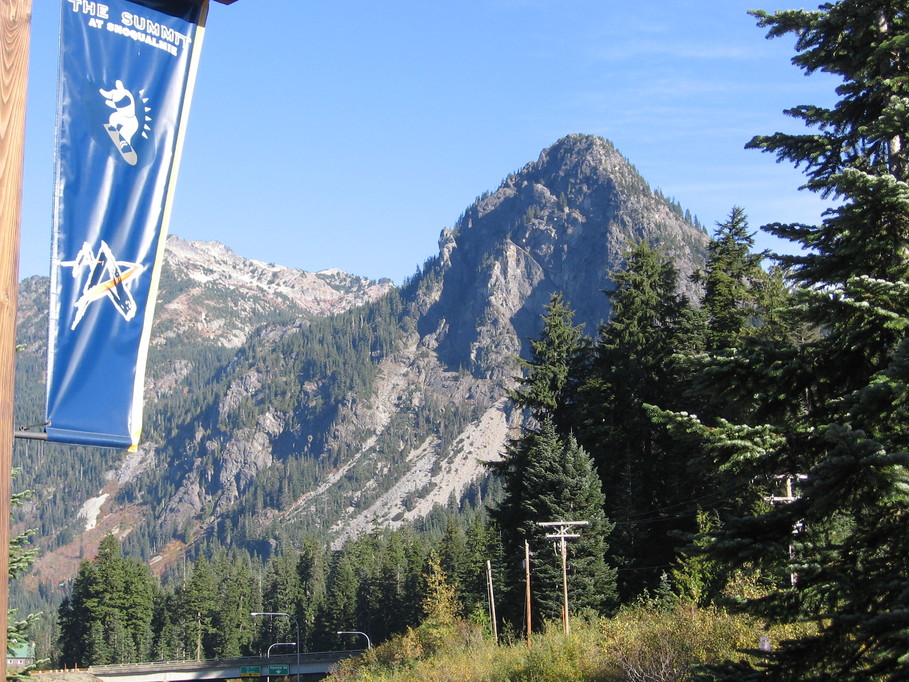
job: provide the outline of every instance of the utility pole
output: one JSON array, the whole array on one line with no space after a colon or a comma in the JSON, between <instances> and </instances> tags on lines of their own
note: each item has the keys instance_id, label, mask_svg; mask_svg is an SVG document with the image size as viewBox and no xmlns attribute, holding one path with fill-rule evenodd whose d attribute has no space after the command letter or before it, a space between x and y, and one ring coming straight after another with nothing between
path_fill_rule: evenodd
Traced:
<instances>
[{"instance_id":1,"label":"utility pole","mask_svg":"<svg viewBox=\"0 0 909 682\"><path fill-rule=\"evenodd\" d=\"M487 560L486 564L487 574L487 583L488 597L490 609L491 626L495 644L497 644L498 640L497 635L497 629L495 605L493 586L493 582L491 566L491 561Z\"/></svg>"},{"instance_id":2,"label":"utility pole","mask_svg":"<svg viewBox=\"0 0 909 682\"><path fill-rule=\"evenodd\" d=\"M764 500L772 505L779 503L792 503L800 497L794 493L793 486L794 481L807 480L808 476L805 474L785 474L783 475L777 475L776 480L785 480L785 495L781 496L766 496ZM792 588L797 587L798 579L798 574L794 571L790 571L790 578ZM794 525L792 533L795 535L800 531L803 526L803 521L797 521ZM790 561L793 561L795 557L795 549L794 545L790 543L789 548Z\"/></svg>"},{"instance_id":3,"label":"utility pole","mask_svg":"<svg viewBox=\"0 0 909 682\"><path fill-rule=\"evenodd\" d=\"M526 635L528 647L531 643L532 628L531 597L531 587L530 576L531 572L530 565L530 556L529 543L526 539L524 542L525 550L525 590L526 612Z\"/></svg>"},{"instance_id":4,"label":"utility pole","mask_svg":"<svg viewBox=\"0 0 909 682\"><path fill-rule=\"evenodd\" d=\"M562 611L563 629L565 635L570 635L570 630L568 604L567 569L567 540L580 538L580 534L569 532L573 528L590 525L588 521L557 521L555 522L538 522L537 525L546 528L553 527L557 528L557 532L545 535L547 539L558 540L561 553L562 574L563 580L563 607Z\"/></svg>"}]
</instances>

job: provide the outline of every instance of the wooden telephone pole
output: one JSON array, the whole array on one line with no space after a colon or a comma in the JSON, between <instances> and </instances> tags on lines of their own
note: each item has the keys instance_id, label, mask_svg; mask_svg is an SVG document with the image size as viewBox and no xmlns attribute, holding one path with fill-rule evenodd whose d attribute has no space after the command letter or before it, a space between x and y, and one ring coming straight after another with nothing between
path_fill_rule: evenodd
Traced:
<instances>
[{"instance_id":1,"label":"wooden telephone pole","mask_svg":"<svg viewBox=\"0 0 909 682\"><path fill-rule=\"evenodd\" d=\"M552 522L538 522L537 525L544 528L556 528L557 532L545 535L547 539L558 540L561 555L563 604L562 612L563 630L566 636L570 634L570 629L568 605L567 562L567 540L580 538L580 534L571 532L572 528L582 527L589 525L589 521L556 521Z\"/></svg>"},{"instance_id":2,"label":"wooden telephone pole","mask_svg":"<svg viewBox=\"0 0 909 682\"><path fill-rule=\"evenodd\" d=\"M526 623L526 638L528 646L531 646L532 632L532 615L531 600L532 596L531 585L531 574L529 541L524 540L525 557L524 561L525 575L525 607L526 611L525 615Z\"/></svg>"},{"instance_id":3,"label":"wooden telephone pole","mask_svg":"<svg viewBox=\"0 0 909 682\"><path fill-rule=\"evenodd\" d=\"M776 476L776 480L781 480L785 482L785 494L781 496L772 495L763 498L772 505L780 503L792 503L799 499L799 495L794 492L793 484L808 479L807 474L786 474ZM797 521L794 525L792 532L794 537L804 528L803 521ZM798 574L794 570L790 572L791 587L796 588L798 584ZM796 553L795 546L790 543L789 548L790 563L794 561L796 557Z\"/></svg>"}]
</instances>

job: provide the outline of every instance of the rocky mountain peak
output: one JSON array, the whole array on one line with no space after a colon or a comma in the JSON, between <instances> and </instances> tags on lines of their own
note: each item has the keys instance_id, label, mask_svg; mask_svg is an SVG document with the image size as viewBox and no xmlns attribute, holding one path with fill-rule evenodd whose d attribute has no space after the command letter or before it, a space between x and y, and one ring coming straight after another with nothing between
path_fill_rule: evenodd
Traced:
<instances>
[{"instance_id":1,"label":"rocky mountain peak","mask_svg":"<svg viewBox=\"0 0 909 682\"><path fill-rule=\"evenodd\" d=\"M637 171L607 140L589 135L570 135L544 150L536 161L509 175L495 192L481 196L462 216L453 230L444 230L439 241L440 254L432 277L441 283L424 322L424 331L439 341L441 354L451 365L467 363L475 372L496 375L505 357L521 354L527 340L539 331L539 312L554 292L562 292L576 311L576 321L585 323L590 334L608 316L608 303L600 292L610 287L609 272L621 266L624 254L633 240L644 240L662 246L678 267L682 292L697 295L688 277L703 260L709 235L684 217L680 208L650 188Z\"/></svg>"},{"instance_id":2,"label":"rocky mountain peak","mask_svg":"<svg viewBox=\"0 0 909 682\"><path fill-rule=\"evenodd\" d=\"M22 460L26 486L48 501L34 509L59 524L45 544L62 556L92 535L114 526L132 549L161 567L202 537L243 544L265 553L310 531L347 539L378 525L398 525L472 494L480 505L486 472L481 461L498 458L523 417L510 409L506 396L514 380L516 359L540 332L542 311L553 293L561 291L590 335L608 316L609 273L621 267L630 241L643 239L663 247L679 268L681 287L691 287L687 275L703 262L708 235L648 184L608 141L592 136L570 134L471 204L452 228L441 231L438 251L402 289L333 270L311 273L243 258L219 243L169 239L149 360L145 442L129 463L115 455L95 456L61 498L57 465L49 460L87 461L69 452ZM32 375L17 382L17 405L39 405L39 397L20 401L19 389L32 392L40 375L35 354L23 353L21 367ZM88 502L98 523L92 530L69 521ZM20 302L40 307L40 282L27 281ZM43 334L20 325L20 333L31 339ZM40 415L21 415L20 424L40 421ZM36 324L34 315L24 311L19 321Z\"/></svg>"}]
</instances>

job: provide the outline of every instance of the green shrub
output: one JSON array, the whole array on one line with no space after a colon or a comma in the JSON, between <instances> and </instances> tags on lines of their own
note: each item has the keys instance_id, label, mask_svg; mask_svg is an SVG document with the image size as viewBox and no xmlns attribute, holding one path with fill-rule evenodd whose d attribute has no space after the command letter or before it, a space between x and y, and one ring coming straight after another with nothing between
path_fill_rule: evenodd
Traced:
<instances>
[{"instance_id":1,"label":"green shrub","mask_svg":"<svg viewBox=\"0 0 909 682\"><path fill-rule=\"evenodd\" d=\"M791 628L766 627L750 617L730 614L715 607L701 608L688 601L669 606L655 598L624 609L611 619L574 616L570 636L563 635L561 622L549 624L545 631L534 635L530 644L520 639L505 645L496 645L480 625L459 620L445 626L430 622L389 640L358 659L344 662L330 679L345 682L607 682L673 682L693 679L704 666L752 658L763 635L776 642L796 634Z\"/></svg>"},{"instance_id":2,"label":"green shrub","mask_svg":"<svg viewBox=\"0 0 909 682\"><path fill-rule=\"evenodd\" d=\"M609 664L607 671L615 680L665 682L672 682L689 679L699 666L708 663L740 658L739 650L746 647L757 648L761 628L740 617L731 616L712 608L698 608L692 604L680 604L669 610L643 605L621 611L616 617L602 622L602 634Z\"/></svg>"}]
</instances>

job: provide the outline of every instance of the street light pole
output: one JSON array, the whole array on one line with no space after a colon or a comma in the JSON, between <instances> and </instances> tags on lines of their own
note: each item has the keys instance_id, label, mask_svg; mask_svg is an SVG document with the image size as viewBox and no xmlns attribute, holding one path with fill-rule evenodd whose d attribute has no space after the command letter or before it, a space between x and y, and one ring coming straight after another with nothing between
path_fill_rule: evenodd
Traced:
<instances>
[{"instance_id":1,"label":"street light pole","mask_svg":"<svg viewBox=\"0 0 909 682\"><path fill-rule=\"evenodd\" d=\"M266 658L270 659L271 649L276 646L296 646L295 642L275 642L270 645L267 650ZM266 678L267 682L271 679L269 674ZM270 665L269 668L270 671Z\"/></svg>"},{"instance_id":2,"label":"street light pole","mask_svg":"<svg viewBox=\"0 0 909 682\"><path fill-rule=\"evenodd\" d=\"M296 676L297 682L301 681L300 643L300 628L296 617L289 613L277 612L250 612L251 617L263 616L280 617L287 617L293 620L296 627L296 649L297 669Z\"/></svg>"},{"instance_id":3,"label":"street light pole","mask_svg":"<svg viewBox=\"0 0 909 682\"><path fill-rule=\"evenodd\" d=\"M371 650L371 642L369 636L365 632L357 631L339 631L335 633L338 635L360 635L366 638L367 644L367 650Z\"/></svg>"},{"instance_id":4,"label":"street light pole","mask_svg":"<svg viewBox=\"0 0 909 682\"><path fill-rule=\"evenodd\" d=\"M266 657L270 657L271 649L276 646L296 646L296 642L275 642L268 647Z\"/></svg>"}]
</instances>

